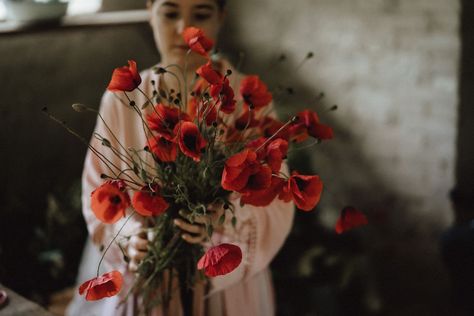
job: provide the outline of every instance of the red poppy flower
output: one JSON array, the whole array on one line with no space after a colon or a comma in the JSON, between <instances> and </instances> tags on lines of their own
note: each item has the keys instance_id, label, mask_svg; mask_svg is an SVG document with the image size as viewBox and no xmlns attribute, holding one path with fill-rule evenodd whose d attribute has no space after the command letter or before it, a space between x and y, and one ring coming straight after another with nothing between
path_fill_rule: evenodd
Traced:
<instances>
[{"instance_id":1,"label":"red poppy flower","mask_svg":"<svg viewBox=\"0 0 474 316\"><path fill-rule=\"evenodd\" d=\"M259 77L254 75L244 78L241 82L240 89L240 93L242 96L246 105L255 107L255 110L258 110L263 107L269 104L272 100L272 96L267 87L259 78Z\"/></svg>"},{"instance_id":2,"label":"red poppy flower","mask_svg":"<svg viewBox=\"0 0 474 316\"><path fill-rule=\"evenodd\" d=\"M164 213L167 209L169 205L160 194L160 188L158 184L151 185L151 189L148 185L143 187L140 191L136 191L134 195L132 200L132 204L134 208L140 215L145 216L158 216Z\"/></svg>"},{"instance_id":3,"label":"red poppy flower","mask_svg":"<svg viewBox=\"0 0 474 316\"><path fill-rule=\"evenodd\" d=\"M310 211L316 206L320 199L322 191L323 184L319 177L315 175L311 176L304 175L300 175L296 172L293 172L292 176L288 180L279 197L281 199L288 202L290 197L293 200L298 208L305 211Z\"/></svg>"},{"instance_id":4,"label":"red poppy flower","mask_svg":"<svg viewBox=\"0 0 474 316\"><path fill-rule=\"evenodd\" d=\"M257 154L253 151L249 149L244 149L243 151L236 154L228 158L225 165L221 181L221 184L224 189L230 191L235 191L240 192L246 187L249 180L250 176L258 172L260 168L260 164L257 160Z\"/></svg>"},{"instance_id":5,"label":"red poppy flower","mask_svg":"<svg viewBox=\"0 0 474 316\"><path fill-rule=\"evenodd\" d=\"M307 137L303 131L305 128L308 135L321 140L333 139L333 132L332 128L326 125L320 123L319 118L315 112L309 110L305 110L297 114L298 120L290 128L290 130L295 137L297 141L303 140Z\"/></svg>"},{"instance_id":6,"label":"red poppy flower","mask_svg":"<svg viewBox=\"0 0 474 316\"><path fill-rule=\"evenodd\" d=\"M260 164L258 169L248 177L248 180L244 188L239 191L243 195L250 195L255 192L264 190L269 188L271 184L272 176L272 172L271 168L266 165L262 165Z\"/></svg>"},{"instance_id":7,"label":"red poppy flower","mask_svg":"<svg viewBox=\"0 0 474 316\"><path fill-rule=\"evenodd\" d=\"M255 110L250 110L246 107L243 111L242 115L238 118L236 119L235 124L236 129L240 130L241 131L245 130L247 128L251 128L255 127L259 125L259 121L256 118L255 114Z\"/></svg>"},{"instance_id":8,"label":"red poppy flower","mask_svg":"<svg viewBox=\"0 0 474 316\"><path fill-rule=\"evenodd\" d=\"M177 155L177 145L174 141L170 141L164 137L158 135L149 139L148 143L150 151L155 155L157 159L163 162L175 162Z\"/></svg>"},{"instance_id":9,"label":"red poppy flower","mask_svg":"<svg viewBox=\"0 0 474 316\"><path fill-rule=\"evenodd\" d=\"M200 133L197 125L191 122L186 121L181 123L175 127L175 134L177 135L178 143L180 149L186 156L191 157L195 161L200 161L201 150L205 147L207 143Z\"/></svg>"},{"instance_id":10,"label":"red poppy flower","mask_svg":"<svg viewBox=\"0 0 474 316\"><path fill-rule=\"evenodd\" d=\"M214 277L227 274L231 272L237 268L240 264L242 260L242 251L238 246L230 244L224 243L219 245L212 247L201 257L197 264L197 269L201 270L203 269L206 276L210 277Z\"/></svg>"},{"instance_id":11,"label":"red poppy flower","mask_svg":"<svg viewBox=\"0 0 474 316\"><path fill-rule=\"evenodd\" d=\"M241 201L243 204L247 204L260 207L267 206L280 194L285 183L285 182L281 177L272 176L270 185L268 188L261 190L252 192L252 194L244 195L241 197Z\"/></svg>"},{"instance_id":12,"label":"red poppy flower","mask_svg":"<svg viewBox=\"0 0 474 316\"><path fill-rule=\"evenodd\" d=\"M223 79L223 76L217 71L212 68L212 64L210 60L206 64L198 68L196 72L200 77L204 79L210 84L215 85L221 83Z\"/></svg>"},{"instance_id":13,"label":"red poppy flower","mask_svg":"<svg viewBox=\"0 0 474 316\"><path fill-rule=\"evenodd\" d=\"M141 82L141 78L137 70L136 62L130 59L128 62L129 65L114 69L111 80L107 88L108 90L116 92L119 91L132 91L138 87Z\"/></svg>"},{"instance_id":14,"label":"red poppy flower","mask_svg":"<svg viewBox=\"0 0 474 316\"><path fill-rule=\"evenodd\" d=\"M176 107L166 106L162 104L157 104L151 114L148 114L146 118L150 129L155 130L158 134L171 141L175 136L173 133L175 127L181 119L186 121L190 120L189 116L185 113L180 111L180 109Z\"/></svg>"},{"instance_id":15,"label":"red poppy flower","mask_svg":"<svg viewBox=\"0 0 474 316\"><path fill-rule=\"evenodd\" d=\"M270 137L272 136L278 132L279 133L275 137L281 138L287 140L289 139L289 136L288 127L281 130L280 130L284 125L284 123L269 116L265 116L262 120L261 118L260 127L260 129L264 135L266 137Z\"/></svg>"},{"instance_id":16,"label":"red poppy flower","mask_svg":"<svg viewBox=\"0 0 474 316\"><path fill-rule=\"evenodd\" d=\"M291 124L288 129L289 139L292 141L297 143L305 141L309 136L307 128L304 124L300 124L296 123L295 124Z\"/></svg>"},{"instance_id":17,"label":"red poppy flower","mask_svg":"<svg viewBox=\"0 0 474 316\"><path fill-rule=\"evenodd\" d=\"M341 234L351 229L368 224L367 218L362 212L358 210L353 207L348 206L343 209L337 221L335 228L337 234Z\"/></svg>"},{"instance_id":18,"label":"red poppy flower","mask_svg":"<svg viewBox=\"0 0 474 316\"><path fill-rule=\"evenodd\" d=\"M190 99L188 106L188 111L190 119L192 120L196 119L199 114L198 121L205 120L207 127L217 120L217 111L215 105L211 102L206 101L202 100L201 101L194 97Z\"/></svg>"},{"instance_id":19,"label":"red poppy flower","mask_svg":"<svg viewBox=\"0 0 474 316\"><path fill-rule=\"evenodd\" d=\"M185 41L191 50L203 56L208 56L207 52L210 51L214 44L212 40L206 37L201 29L194 27L188 27L183 31L182 35Z\"/></svg>"},{"instance_id":20,"label":"red poppy flower","mask_svg":"<svg viewBox=\"0 0 474 316\"><path fill-rule=\"evenodd\" d=\"M223 79L225 80L217 84L211 85L210 92L211 96L213 97L216 102L216 107L221 111L227 114L234 112L236 102L234 98L235 97L234 92L227 78Z\"/></svg>"},{"instance_id":21,"label":"red poppy flower","mask_svg":"<svg viewBox=\"0 0 474 316\"><path fill-rule=\"evenodd\" d=\"M266 146L262 146L267 140L268 139L264 137L260 137L247 143L245 147L250 149L256 152L257 154L257 159L261 161L265 159L266 155L266 149L265 151ZM258 152L257 150L258 148Z\"/></svg>"},{"instance_id":22,"label":"red poppy flower","mask_svg":"<svg viewBox=\"0 0 474 316\"><path fill-rule=\"evenodd\" d=\"M130 204L130 199L125 189L125 184L121 181L107 181L91 193L91 208L96 217L101 221L108 224L112 224L118 221L120 218L125 216L125 213Z\"/></svg>"},{"instance_id":23,"label":"red poppy flower","mask_svg":"<svg viewBox=\"0 0 474 316\"><path fill-rule=\"evenodd\" d=\"M79 288L79 294L82 295L85 293L85 300L91 301L100 300L100 299L113 296L120 292L122 286L123 280L122 274L118 271L115 270L110 272L106 273L101 276L91 279L83 283Z\"/></svg>"},{"instance_id":24,"label":"red poppy flower","mask_svg":"<svg viewBox=\"0 0 474 316\"><path fill-rule=\"evenodd\" d=\"M266 150L266 161L272 170L272 171L276 173L280 171L281 165L284 158L286 157L288 149L288 143L286 140L279 138L273 140L267 145Z\"/></svg>"}]
</instances>

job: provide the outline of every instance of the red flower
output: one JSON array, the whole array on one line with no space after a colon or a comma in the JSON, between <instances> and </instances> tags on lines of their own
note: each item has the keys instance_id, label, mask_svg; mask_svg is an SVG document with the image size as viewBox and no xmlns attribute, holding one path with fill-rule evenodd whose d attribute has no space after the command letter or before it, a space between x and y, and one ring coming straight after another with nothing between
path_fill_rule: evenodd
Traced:
<instances>
[{"instance_id":1,"label":"red flower","mask_svg":"<svg viewBox=\"0 0 474 316\"><path fill-rule=\"evenodd\" d=\"M266 151L266 161L271 168L272 172L279 172L281 167L282 162L286 157L288 149L288 143L286 140L279 138L272 140L267 146Z\"/></svg>"},{"instance_id":2,"label":"red flower","mask_svg":"<svg viewBox=\"0 0 474 316\"><path fill-rule=\"evenodd\" d=\"M205 147L207 143L200 133L198 128L195 123L185 121L181 123L175 127L175 133L178 139L178 144L181 150L186 156L191 157L195 161L200 161L201 150Z\"/></svg>"},{"instance_id":3,"label":"red flower","mask_svg":"<svg viewBox=\"0 0 474 316\"><path fill-rule=\"evenodd\" d=\"M307 127L303 124L297 124L297 123L289 126L288 130L289 138L291 141L299 143L305 141L308 137L308 132Z\"/></svg>"},{"instance_id":4,"label":"red flower","mask_svg":"<svg viewBox=\"0 0 474 316\"><path fill-rule=\"evenodd\" d=\"M264 160L266 156L266 152L265 147L267 146L262 146L267 140L268 139L264 137L260 137L260 138L253 140L247 143L245 147L250 149L257 153L257 159L261 161L262 160ZM258 152L257 150L258 148Z\"/></svg>"},{"instance_id":5,"label":"red flower","mask_svg":"<svg viewBox=\"0 0 474 316\"><path fill-rule=\"evenodd\" d=\"M204 118L207 125L209 126L217 120L217 111L215 105L210 102L201 100L200 102L197 98L191 98L188 105L188 112L191 120L194 120L199 114L198 121L202 121Z\"/></svg>"},{"instance_id":6,"label":"red flower","mask_svg":"<svg viewBox=\"0 0 474 316\"><path fill-rule=\"evenodd\" d=\"M351 229L368 224L368 221L366 217L362 212L358 210L353 207L348 206L343 209L340 216L337 221L335 228L337 234L341 234Z\"/></svg>"},{"instance_id":7,"label":"red flower","mask_svg":"<svg viewBox=\"0 0 474 316\"><path fill-rule=\"evenodd\" d=\"M210 248L198 262L197 265L197 269L201 270L204 269L205 274L209 277L213 277L227 274L231 272L239 266L242 260L242 251L238 246L230 244L224 243Z\"/></svg>"},{"instance_id":8,"label":"red flower","mask_svg":"<svg viewBox=\"0 0 474 316\"><path fill-rule=\"evenodd\" d=\"M281 177L272 176L271 180L271 184L268 188L261 190L252 192L252 194L244 195L241 198L241 203L246 204L262 207L263 206L267 206L280 194L285 182Z\"/></svg>"},{"instance_id":9,"label":"red flower","mask_svg":"<svg viewBox=\"0 0 474 316\"><path fill-rule=\"evenodd\" d=\"M106 273L101 276L91 279L83 283L79 288L79 294L82 295L86 293L85 300L92 301L99 300L106 297L110 297L115 295L120 292L122 286L123 280L122 274L118 271L115 270L110 272Z\"/></svg>"},{"instance_id":10,"label":"red flower","mask_svg":"<svg viewBox=\"0 0 474 316\"><path fill-rule=\"evenodd\" d=\"M244 78L241 82L240 89L240 93L243 98L245 103L249 106L254 106L256 111L269 104L272 100L272 96L267 87L259 78L259 77L254 75Z\"/></svg>"},{"instance_id":11,"label":"red flower","mask_svg":"<svg viewBox=\"0 0 474 316\"><path fill-rule=\"evenodd\" d=\"M260 128L263 133L265 137L270 137L277 133L277 131L284 126L284 123L269 116L265 116L261 121L260 124ZM285 128L278 132L278 133L279 134L274 137L282 138L286 140L290 139L289 138L288 128Z\"/></svg>"},{"instance_id":12,"label":"red flower","mask_svg":"<svg viewBox=\"0 0 474 316\"><path fill-rule=\"evenodd\" d=\"M91 207L93 212L99 220L105 223L110 224L117 222L120 218L125 216L125 213L130 204L130 199L125 189L125 184L121 181L107 181L91 193Z\"/></svg>"},{"instance_id":13,"label":"red flower","mask_svg":"<svg viewBox=\"0 0 474 316\"><path fill-rule=\"evenodd\" d=\"M162 104L157 104L155 107L153 112L146 117L149 127L160 135L167 139L171 141L175 136L173 133L175 127L180 120L190 120L189 116L185 113L181 112L179 108L175 107L166 106Z\"/></svg>"},{"instance_id":14,"label":"red flower","mask_svg":"<svg viewBox=\"0 0 474 316\"><path fill-rule=\"evenodd\" d=\"M215 85L221 83L223 78L221 74L212 68L212 64L210 60L206 64L197 69L196 73L202 78L206 80L209 84Z\"/></svg>"},{"instance_id":15,"label":"red flower","mask_svg":"<svg viewBox=\"0 0 474 316\"><path fill-rule=\"evenodd\" d=\"M333 139L333 132L332 128L326 125L320 123L319 118L316 113L309 110L305 110L297 114L298 120L290 128L290 130L296 140L299 141L305 140L307 137L306 131L310 136L322 140Z\"/></svg>"},{"instance_id":16,"label":"red flower","mask_svg":"<svg viewBox=\"0 0 474 316\"><path fill-rule=\"evenodd\" d=\"M256 172L252 173L248 178L248 180L244 188L239 191L243 195L250 195L255 192L264 190L269 188L271 184L272 176L272 172L271 168L266 165L260 165Z\"/></svg>"},{"instance_id":17,"label":"red flower","mask_svg":"<svg viewBox=\"0 0 474 316\"><path fill-rule=\"evenodd\" d=\"M108 90L116 92L119 91L132 91L138 87L141 82L141 78L137 70L136 62L132 60L128 61L129 66L125 66L118 68L114 69L111 80L107 88Z\"/></svg>"},{"instance_id":18,"label":"red flower","mask_svg":"<svg viewBox=\"0 0 474 316\"><path fill-rule=\"evenodd\" d=\"M169 140L162 136L150 137L148 144L149 144L150 150L161 162L172 162L176 160L177 154L177 146L175 142Z\"/></svg>"},{"instance_id":19,"label":"red flower","mask_svg":"<svg viewBox=\"0 0 474 316\"><path fill-rule=\"evenodd\" d=\"M259 125L259 121L255 118L255 112L254 110L249 110L248 108L244 109L242 114L235 122L235 128L241 131L246 129L247 128L251 128L255 127Z\"/></svg>"},{"instance_id":20,"label":"red flower","mask_svg":"<svg viewBox=\"0 0 474 316\"><path fill-rule=\"evenodd\" d=\"M191 50L203 56L207 57L207 53L213 46L213 41L205 36L203 31L201 29L194 27L188 27L183 31L182 35L185 41Z\"/></svg>"},{"instance_id":21,"label":"red flower","mask_svg":"<svg viewBox=\"0 0 474 316\"><path fill-rule=\"evenodd\" d=\"M247 185L250 176L258 172L260 168L260 164L257 160L257 154L253 151L249 149L246 149L228 158L225 165L221 181L221 184L224 189L230 191L235 191L239 192L243 190Z\"/></svg>"},{"instance_id":22,"label":"red flower","mask_svg":"<svg viewBox=\"0 0 474 316\"><path fill-rule=\"evenodd\" d=\"M169 205L164 199L163 197L159 195L160 189L159 184L155 184L150 187L145 185L140 191L136 191L134 195L132 200L132 204L134 208L140 215L145 216L157 216L163 214L167 209Z\"/></svg>"},{"instance_id":23,"label":"red flower","mask_svg":"<svg viewBox=\"0 0 474 316\"><path fill-rule=\"evenodd\" d=\"M210 92L211 96L213 97L216 102L216 107L221 111L227 114L231 113L235 110L235 106L236 102L234 98L235 97L234 92L227 78L223 79L225 80L217 84L211 85Z\"/></svg>"},{"instance_id":24,"label":"red flower","mask_svg":"<svg viewBox=\"0 0 474 316\"><path fill-rule=\"evenodd\" d=\"M302 210L309 211L315 207L319 201L322 193L323 184L319 177L315 175L314 176L300 175L296 172L293 172L292 176L288 180L279 198L287 202L291 199L293 200L298 208Z\"/></svg>"}]
</instances>

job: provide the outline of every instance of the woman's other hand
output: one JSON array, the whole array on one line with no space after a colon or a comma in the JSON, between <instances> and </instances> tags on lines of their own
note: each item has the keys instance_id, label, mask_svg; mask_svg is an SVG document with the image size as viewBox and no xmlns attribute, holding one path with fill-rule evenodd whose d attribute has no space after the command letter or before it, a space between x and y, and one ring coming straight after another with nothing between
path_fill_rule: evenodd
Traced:
<instances>
[{"instance_id":1,"label":"woman's other hand","mask_svg":"<svg viewBox=\"0 0 474 316\"><path fill-rule=\"evenodd\" d=\"M190 216L186 211L182 210L179 212L182 217L174 220L174 224L183 230L182 238L188 243L195 244L203 242L207 240L209 236L206 230L206 226L212 225L214 232L223 232L223 226L220 222L221 217L225 211L222 204L210 204L207 208L207 215L195 216L193 223L186 219Z\"/></svg>"}]
</instances>

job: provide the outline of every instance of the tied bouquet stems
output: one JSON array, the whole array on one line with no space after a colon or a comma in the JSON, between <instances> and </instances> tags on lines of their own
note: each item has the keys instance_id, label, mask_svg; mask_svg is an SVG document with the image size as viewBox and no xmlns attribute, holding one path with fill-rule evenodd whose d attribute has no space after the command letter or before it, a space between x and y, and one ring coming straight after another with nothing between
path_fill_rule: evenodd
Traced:
<instances>
[{"instance_id":1,"label":"tied bouquet stems","mask_svg":"<svg viewBox=\"0 0 474 316\"><path fill-rule=\"evenodd\" d=\"M138 268L135 282L128 294L139 295L145 314L161 304L166 312L173 295L180 295L185 313L191 309L193 285L200 279L224 275L231 272L242 263L242 251L237 245L225 244L211 245L206 251L201 244L189 244L181 238L182 231L172 223L175 218L183 217L192 224L196 219L210 215L210 205L225 210L218 220L218 226L228 222L235 226L237 221L235 204L266 207L276 199L295 204L298 209L308 211L313 210L320 200L323 184L318 175L304 175L294 171L290 174L283 174L282 167L291 143L299 143L311 138L315 139L314 144L333 138L333 128L321 123L317 114L310 110L304 110L285 122L277 120L271 113L272 94L258 76L247 76L241 80L239 92L234 91L229 82L232 71L228 70L223 73L213 67L209 54L213 44L199 28L189 27L181 34L189 47L188 55L195 52L207 58L207 62L196 71L197 79L192 83L186 82L186 67L172 65L153 69L158 76L171 75L185 86L179 91L167 90L153 80L153 95L147 95L139 87L142 81L135 62L130 60L127 65L114 70L108 88L140 117L147 145L143 148L126 148L112 132L112 140L98 134L93 134L103 145L103 150L94 147L54 116L49 115L88 145L90 150L107 166L108 172L101 175L105 182L91 193L91 208L97 219L106 224L114 224L125 216L128 209L134 210L103 252L99 266L108 250L132 216L140 216L146 219L149 242L147 255ZM116 295L121 291L123 280L121 273L116 270L100 275L98 266L96 277L82 284L78 290L88 300L96 300ZM338 232L365 224L367 220L363 214L352 208L346 211L349 217L338 220ZM148 100L144 105L138 106L129 93L136 90ZM205 224L206 239L210 242L216 224L210 221ZM97 111L82 104L72 106L77 112ZM126 169L118 167L109 158L111 154L126 164ZM99 118L111 133L105 118L99 114ZM125 262L130 260L122 247ZM143 159L140 154L148 155L151 159Z\"/></svg>"}]
</instances>

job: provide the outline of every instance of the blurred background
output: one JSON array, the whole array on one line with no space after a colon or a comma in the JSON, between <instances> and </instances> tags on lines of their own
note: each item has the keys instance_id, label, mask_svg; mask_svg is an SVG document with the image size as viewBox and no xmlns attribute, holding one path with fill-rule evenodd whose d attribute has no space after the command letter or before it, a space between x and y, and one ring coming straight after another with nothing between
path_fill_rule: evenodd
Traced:
<instances>
[{"instance_id":1,"label":"blurred background","mask_svg":"<svg viewBox=\"0 0 474 316\"><path fill-rule=\"evenodd\" d=\"M258 74L275 90L286 91L275 101L281 119L306 107L316 110L323 120L335 128L335 140L291 155L289 163L304 172L318 172L325 182L326 190L318 209L309 213L298 212L291 235L272 265L279 315L473 315L474 287L474 165L474 80L473 63L474 3L469 0L350 0L239 1L229 0L228 17L218 46L244 73ZM144 0L72 0L67 8L59 1L50 1L47 12L67 10L65 18L31 23L28 11L17 11L23 1L5 0L0 5L0 163L3 167L0 185L0 283L60 315L72 294L81 253L87 233L80 209L80 178L86 147L40 112L45 106L87 138L91 135L96 117L74 112L70 105L77 102L97 106L110 78L112 69L133 58L143 70L160 61L147 20ZM334 226L340 209L349 204L367 213L370 225L343 235L335 235ZM327 110L337 104L337 112ZM310 51L314 58L304 60Z\"/></svg>"}]
</instances>

